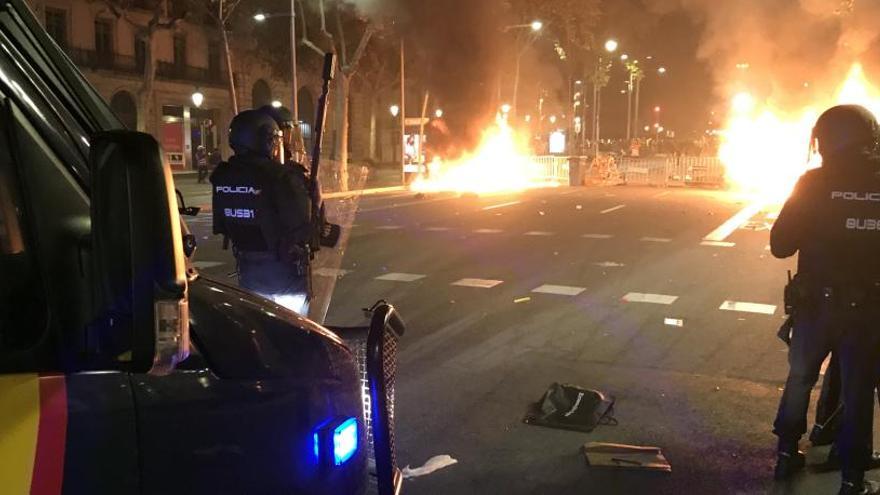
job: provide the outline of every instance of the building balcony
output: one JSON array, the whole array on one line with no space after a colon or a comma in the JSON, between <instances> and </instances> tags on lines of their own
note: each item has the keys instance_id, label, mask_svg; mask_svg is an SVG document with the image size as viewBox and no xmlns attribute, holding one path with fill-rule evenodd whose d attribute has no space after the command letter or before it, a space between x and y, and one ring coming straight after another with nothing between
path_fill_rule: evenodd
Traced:
<instances>
[{"instance_id":1,"label":"building balcony","mask_svg":"<svg viewBox=\"0 0 880 495\"><path fill-rule=\"evenodd\" d=\"M82 68L96 70L109 70L129 74L139 74L143 72L143 66L141 62L140 65L134 56L126 56L114 53L77 48L72 48L68 47L65 50L76 65Z\"/></svg>"},{"instance_id":2,"label":"building balcony","mask_svg":"<svg viewBox=\"0 0 880 495\"><path fill-rule=\"evenodd\" d=\"M223 86L227 84L227 79L225 71L219 69L214 71L204 68L159 61L157 68L157 77L165 79L210 85Z\"/></svg>"}]
</instances>

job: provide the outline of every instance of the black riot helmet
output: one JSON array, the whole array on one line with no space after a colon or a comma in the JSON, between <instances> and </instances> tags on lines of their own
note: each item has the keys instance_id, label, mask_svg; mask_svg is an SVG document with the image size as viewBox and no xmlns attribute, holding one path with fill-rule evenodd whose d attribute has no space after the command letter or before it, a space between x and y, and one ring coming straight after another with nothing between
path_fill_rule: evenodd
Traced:
<instances>
[{"instance_id":1,"label":"black riot helmet","mask_svg":"<svg viewBox=\"0 0 880 495\"><path fill-rule=\"evenodd\" d=\"M273 118L279 127L283 129L286 128L290 128L294 127L294 121L292 113L289 109L283 106L276 107L272 105L265 105L257 109Z\"/></svg>"},{"instance_id":2,"label":"black riot helmet","mask_svg":"<svg viewBox=\"0 0 880 495\"><path fill-rule=\"evenodd\" d=\"M864 107L857 105L839 105L826 110L818 119L813 129L811 143L817 146L819 153L825 157L846 152L871 152L876 151L880 127L874 115Z\"/></svg>"},{"instance_id":3,"label":"black riot helmet","mask_svg":"<svg viewBox=\"0 0 880 495\"><path fill-rule=\"evenodd\" d=\"M265 113L258 110L244 110L234 117L230 125L229 134L229 142L232 149L239 155L255 154L267 158L272 158L276 139L280 137L280 130L274 119Z\"/></svg>"}]
</instances>

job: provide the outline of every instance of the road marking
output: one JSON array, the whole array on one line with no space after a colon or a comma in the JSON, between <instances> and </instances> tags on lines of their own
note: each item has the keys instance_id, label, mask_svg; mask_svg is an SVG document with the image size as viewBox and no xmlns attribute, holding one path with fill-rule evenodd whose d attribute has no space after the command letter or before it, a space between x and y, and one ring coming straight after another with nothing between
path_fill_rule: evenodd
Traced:
<instances>
[{"instance_id":1,"label":"road marking","mask_svg":"<svg viewBox=\"0 0 880 495\"><path fill-rule=\"evenodd\" d=\"M672 193L670 191L666 191L655 195L654 198L660 198L668 195Z\"/></svg>"},{"instance_id":2,"label":"road marking","mask_svg":"<svg viewBox=\"0 0 880 495\"><path fill-rule=\"evenodd\" d=\"M377 277L376 276L376 280L391 281L400 282L411 282L422 279L427 276L422 274L418 274L400 273L393 272Z\"/></svg>"},{"instance_id":3,"label":"road marking","mask_svg":"<svg viewBox=\"0 0 880 495\"><path fill-rule=\"evenodd\" d=\"M402 226L396 225L387 225L383 226L377 226L376 229L379 230L398 230L403 228Z\"/></svg>"},{"instance_id":4,"label":"road marking","mask_svg":"<svg viewBox=\"0 0 880 495\"><path fill-rule=\"evenodd\" d=\"M224 262L210 261L196 261L191 264L196 268L201 269L205 269L220 266L228 264Z\"/></svg>"},{"instance_id":5,"label":"road marking","mask_svg":"<svg viewBox=\"0 0 880 495\"><path fill-rule=\"evenodd\" d=\"M449 227L428 227L424 230L432 232L437 232L448 231L452 229Z\"/></svg>"},{"instance_id":6,"label":"road marking","mask_svg":"<svg viewBox=\"0 0 880 495\"><path fill-rule=\"evenodd\" d=\"M701 242L701 246L724 247L733 247L737 244L733 242L719 241L713 241L705 240Z\"/></svg>"},{"instance_id":7,"label":"road marking","mask_svg":"<svg viewBox=\"0 0 880 495\"><path fill-rule=\"evenodd\" d=\"M669 243L673 240L669 238L647 237L643 237L640 240L644 242Z\"/></svg>"},{"instance_id":8,"label":"road marking","mask_svg":"<svg viewBox=\"0 0 880 495\"><path fill-rule=\"evenodd\" d=\"M324 267L313 270L313 274L317 276L337 278L341 278L351 272L349 270Z\"/></svg>"},{"instance_id":9,"label":"road marking","mask_svg":"<svg viewBox=\"0 0 880 495\"><path fill-rule=\"evenodd\" d=\"M580 237L594 239L609 239L613 237L613 235L603 234L585 234Z\"/></svg>"},{"instance_id":10,"label":"road marking","mask_svg":"<svg viewBox=\"0 0 880 495\"><path fill-rule=\"evenodd\" d=\"M666 317L668 318L664 318L664 325L680 327L684 327L684 321L681 319L674 318L670 318Z\"/></svg>"},{"instance_id":11,"label":"road marking","mask_svg":"<svg viewBox=\"0 0 880 495\"><path fill-rule=\"evenodd\" d=\"M762 210L763 204L756 202L747 206L734 215L714 230L705 236L703 240L712 241L723 241L736 230L753 216Z\"/></svg>"},{"instance_id":12,"label":"road marking","mask_svg":"<svg viewBox=\"0 0 880 495\"><path fill-rule=\"evenodd\" d=\"M626 302L633 302L657 304L669 305L675 302L679 297L675 296L659 294L639 293L631 292L623 296L622 300Z\"/></svg>"},{"instance_id":13,"label":"road marking","mask_svg":"<svg viewBox=\"0 0 880 495\"><path fill-rule=\"evenodd\" d=\"M622 263L621 263L610 261L603 261L605 262L600 262L592 263L595 265L601 267L621 267L626 266Z\"/></svg>"},{"instance_id":14,"label":"road marking","mask_svg":"<svg viewBox=\"0 0 880 495\"><path fill-rule=\"evenodd\" d=\"M501 233L504 231L500 229L478 229L474 231L474 233L483 234L494 234Z\"/></svg>"},{"instance_id":15,"label":"road marking","mask_svg":"<svg viewBox=\"0 0 880 495\"><path fill-rule=\"evenodd\" d=\"M530 292L537 293L570 296L576 296L585 291L587 288L580 287L566 286L545 284L534 289Z\"/></svg>"},{"instance_id":16,"label":"road marking","mask_svg":"<svg viewBox=\"0 0 880 495\"><path fill-rule=\"evenodd\" d=\"M523 235L530 236L552 236L556 234L552 232L538 231L529 231L531 232L527 232Z\"/></svg>"},{"instance_id":17,"label":"road marking","mask_svg":"<svg viewBox=\"0 0 880 495\"><path fill-rule=\"evenodd\" d=\"M485 211L516 205L521 203L521 201L513 201L511 202L488 206L481 209Z\"/></svg>"},{"instance_id":18,"label":"road marking","mask_svg":"<svg viewBox=\"0 0 880 495\"><path fill-rule=\"evenodd\" d=\"M451 285L464 287L485 288L487 289L492 288L504 282L500 280L483 279L473 278L465 278L452 283Z\"/></svg>"},{"instance_id":19,"label":"road marking","mask_svg":"<svg viewBox=\"0 0 880 495\"><path fill-rule=\"evenodd\" d=\"M744 312L772 315L776 312L776 305L761 304L757 303L741 302L726 300L719 308L720 310Z\"/></svg>"},{"instance_id":20,"label":"road marking","mask_svg":"<svg viewBox=\"0 0 880 495\"><path fill-rule=\"evenodd\" d=\"M622 204L600 211L600 214L606 214L626 207L626 204Z\"/></svg>"}]
</instances>

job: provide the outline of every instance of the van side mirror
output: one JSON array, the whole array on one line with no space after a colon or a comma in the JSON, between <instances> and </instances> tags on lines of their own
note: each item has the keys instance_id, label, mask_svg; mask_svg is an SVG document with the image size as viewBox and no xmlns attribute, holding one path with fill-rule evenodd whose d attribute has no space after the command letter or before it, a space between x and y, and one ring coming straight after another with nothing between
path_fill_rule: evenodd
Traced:
<instances>
[{"instance_id":1,"label":"van side mirror","mask_svg":"<svg viewBox=\"0 0 880 495\"><path fill-rule=\"evenodd\" d=\"M110 131L92 136L90 156L91 176L91 215L94 263L96 327L105 338L102 352L109 354L129 371L141 373L166 374L188 356L190 346L187 286L180 226L174 189L170 169L162 160L158 143L151 135L130 131Z\"/></svg>"}]
</instances>

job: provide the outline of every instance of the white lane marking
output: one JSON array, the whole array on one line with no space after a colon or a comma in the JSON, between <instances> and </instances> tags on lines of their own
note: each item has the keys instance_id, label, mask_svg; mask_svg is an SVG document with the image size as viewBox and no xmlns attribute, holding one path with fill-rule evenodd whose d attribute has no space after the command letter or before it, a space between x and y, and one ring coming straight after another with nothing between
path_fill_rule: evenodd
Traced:
<instances>
[{"instance_id":1,"label":"white lane marking","mask_svg":"<svg viewBox=\"0 0 880 495\"><path fill-rule=\"evenodd\" d=\"M655 195L654 198L660 198L668 195L672 193L670 191L666 191Z\"/></svg>"},{"instance_id":2,"label":"white lane marking","mask_svg":"<svg viewBox=\"0 0 880 495\"><path fill-rule=\"evenodd\" d=\"M715 241L703 240L700 245L704 246L721 247L733 247L737 244L733 242L719 241Z\"/></svg>"},{"instance_id":3,"label":"white lane marking","mask_svg":"<svg viewBox=\"0 0 880 495\"><path fill-rule=\"evenodd\" d=\"M602 261L604 262L600 262L592 263L595 265L601 267L621 267L626 266L622 263L621 263L610 261Z\"/></svg>"},{"instance_id":4,"label":"white lane marking","mask_svg":"<svg viewBox=\"0 0 880 495\"><path fill-rule=\"evenodd\" d=\"M465 278L452 283L451 285L464 287L485 288L487 289L492 288L504 282L500 280L483 279L475 278Z\"/></svg>"},{"instance_id":5,"label":"white lane marking","mask_svg":"<svg viewBox=\"0 0 880 495\"><path fill-rule=\"evenodd\" d=\"M208 261L196 261L191 264L196 268L201 269L205 269L220 266L228 264L224 262Z\"/></svg>"},{"instance_id":6,"label":"white lane marking","mask_svg":"<svg viewBox=\"0 0 880 495\"><path fill-rule=\"evenodd\" d=\"M668 305L674 303L679 297L675 296L659 294L639 293L631 292L623 296L622 300L626 302L635 302Z\"/></svg>"},{"instance_id":7,"label":"white lane marking","mask_svg":"<svg viewBox=\"0 0 880 495\"><path fill-rule=\"evenodd\" d=\"M587 288L579 287L545 284L534 289L530 292L537 293L570 296L576 296L585 291Z\"/></svg>"},{"instance_id":8,"label":"white lane marking","mask_svg":"<svg viewBox=\"0 0 880 495\"><path fill-rule=\"evenodd\" d=\"M332 268L323 267L314 270L313 273L314 275L324 277L341 278L351 272L349 270Z\"/></svg>"},{"instance_id":9,"label":"white lane marking","mask_svg":"<svg viewBox=\"0 0 880 495\"><path fill-rule=\"evenodd\" d=\"M474 233L483 234L494 234L501 233L504 231L500 229L490 229L486 228L484 229L478 229L474 231Z\"/></svg>"},{"instance_id":10,"label":"white lane marking","mask_svg":"<svg viewBox=\"0 0 880 495\"><path fill-rule=\"evenodd\" d=\"M530 236L552 236L556 234L552 232L540 231L529 231L531 232L527 232L523 235Z\"/></svg>"},{"instance_id":11,"label":"white lane marking","mask_svg":"<svg viewBox=\"0 0 880 495\"><path fill-rule=\"evenodd\" d=\"M761 304L757 303L741 302L726 300L719 308L720 310L744 312L772 315L776 312L776 305Z\"/></svg>"},{"instance_id":12,"label":"white lane marking","mask_svg":"<svg viewBox=\"0 0 880 495\"><path fill-rule=\"evenodd\" d=\"M514 201L510 202L494 205L488 206L481 209L485 211L516 205L521 203L521 201Z\"/></svg>"},{"instance_id":13,"label":"white lane marking","mask_svg":"<svg viewBox=\"0 0 880 495\"><path fill-rule=\"evenodd\" d=\"M594 239L609 239L613 237L613 235L603 234L585 234L580 237Z\"/></svg>"},{"instance_id":14,"label":"white lane marking","mask_svg":"<svg viewBox=\"0 0 880 495\"><path fill-rule=\"evenodd\" d=\"M437 232L448 231L452 229L449 227L428 227L424 230L432 232Z\"/></svg>"},{"instance_id":15,"label":"white lane marking","mask_svg":"<svg viewBox=\"0 0 880 495\"><path fill-rule=\"evenodd\" d=\"M422 279L426 277L426 275L421 274L399 273L393 272L374 278L377 280L389 281L402 282L411 282Z\"/></svg>"},{"instance_id":16,"label":"white lane marking","mask_svg":"<svg viewBox=\"0 0 880 495\"><path fill-rule=\"evenodd\" d=\"M680 327L684 327L684 321L681 319L674 318L670 318L666 317L668 318L664 318L664 325Z\"/></svg>"},{"instance_id":17,"label":"white lane marking","mask_svg":"<svg viewBox=\"0 0 880 495\"><path fill-rule=\"evenodd\" d=\"M669 238L649 237L643 237L640 240L644 242L669 243L673 240Z\"/></svg>"},{"instance_id":18,"label":"white lane marking","mask_svg":"<svg viewBox=\"0 0 880 495\"><path fill-rule=\"evenodd\" d=\"M376 229L379 230L398 230L403 228L402 226L396 225L386 225L382 226L377 226Z\"/></svg>"},{"instance_id":19,"label":"white lane marking","mask_svg":"<svg viewBox=\"0 0 880 495\"><path fill-rule=\"evenodd\" d=\"M704 240L711 241L723 241L743 224L762 209L763 203L756 202L746 206L741 210L704 237Z\"/></svg>"},{"instance_id":20,"label":"white lane marking","mask_svg":"<svg viewBox=\"0 0 880 495\"><path fill-rule=\"evenodd\" d=\"M600 214L606 214L626 207L626 205L625 204L621 204L616 206L600 211Z\"/></svg>"}]
</instances>

